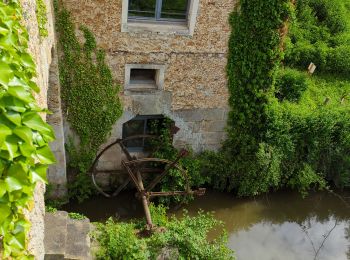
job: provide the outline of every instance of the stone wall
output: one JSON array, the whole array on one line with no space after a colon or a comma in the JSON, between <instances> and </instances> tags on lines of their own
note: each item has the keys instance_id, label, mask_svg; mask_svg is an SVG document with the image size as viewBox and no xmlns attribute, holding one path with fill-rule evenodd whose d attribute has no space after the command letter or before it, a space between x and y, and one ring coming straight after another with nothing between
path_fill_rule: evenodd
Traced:
<instances>
[{"instance_id":1,"label":"stone wall","mask_svg":"<svg viewBox=\"0 0 350 260\"><path fill-rule=\"evenodd\" d=\"M23 11L24 22L29 34L29 51L34 59L37 67L37 77L35 80L40 88L40 93L36 95L37 102L42 107L47 107L47 94L49 83L48 81L49 77L49 68L51 61L51 50L54 44L52 9L50 0L44 0L47 6L48 16L48 22L47 26L49 34L47 38L41 39L39 35L35 11L36 9L36 1L32 0L31 1L21 0L21 3ZM43 244L44 236L44 216L45 212L44 199L45 186L44 183L38 183L35 192L34 197L35 205L32 211L27 212L27 216L32 224L29 236L29 249L36 259L44 259L44 248ZM45 117L44 113L42 116Z\"/></svg>"},{"instance_id":2,"label":"stone wall","mask_svg":"<svg viewBox=\"0 0 350 260\"><path fill-rule=\"evenodd\" d=\"M122 32L122 21L123 3L128 2L121 0L102 0L98 1L88 0L63 0L65 7L70 11L77 25L85 24L94 33L99 47L105 49L107 53L107 60L111 68L115 80L123 86L125 77L125 64L156 64L165 65L164 83L161 90L139 92L123 91L120 95L123 102L124 113L121 119L114 125L112 133L107 143L122 137L122 125L137 115L157 115L162 114L171 118L181 130L174 136L174 144L178 147L191 147L196 153L206 149L217 150L225 137L224 130L226 122L228 107L228 94L226 74L227 53L230 30L228 19L230 13L234 7L236 0L199 0L199 6L193 35L186 35L169 32L153 32L148 30L135 32ZM122 155L117 147L102 157L100 167L107 170L120 169L120 162ZM66 124L66 137L72 133Z\"/></svg>"}]
</instances>

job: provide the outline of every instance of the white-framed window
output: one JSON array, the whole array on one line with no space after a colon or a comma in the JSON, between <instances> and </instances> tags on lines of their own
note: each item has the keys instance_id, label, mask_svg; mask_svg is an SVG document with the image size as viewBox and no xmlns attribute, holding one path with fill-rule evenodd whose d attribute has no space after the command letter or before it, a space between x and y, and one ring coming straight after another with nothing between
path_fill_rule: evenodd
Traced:
<instances>
[{"instance_id":1,"label":"white-framed window","mask_svg":"<svg viewBox=\"0 0 350 260\"><path fill-rule=\"evenodd\" d=\"M184 22L187 20L188 9L190 0L129 0L128 13L128 19L130 20L134 19L135 20L163 21Z\"/></svg>"},{"instance_id":2,"label":"white-framed window","mask_svg":"<svg viewBox=\"0 0 350 260\"><path fill-rule=\"evenodd\" d=\"M125 64L125 90L134 91L160 90L163 89L164 81L165 65L151 64Z\"/></svg>"},{"instance_id":3,"label":"white-framed window","mask_svg":"<svg viewBox=\"0 0 350 260\"><path fill-rule=\"evenodd\" d=\"M199 0L123 0L122 13L122 32L143 32L147 31L151 32L175 34L193 35L199 3Z\"/></svg>"}]
</instances>

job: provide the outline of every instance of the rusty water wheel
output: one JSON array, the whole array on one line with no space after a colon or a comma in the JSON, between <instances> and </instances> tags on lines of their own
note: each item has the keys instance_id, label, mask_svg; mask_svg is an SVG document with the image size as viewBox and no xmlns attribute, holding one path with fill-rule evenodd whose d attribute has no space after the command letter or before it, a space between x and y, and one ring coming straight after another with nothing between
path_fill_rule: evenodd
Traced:
<instances>
[{"instance_id":1,"label":"rusty water wheel","mask_svg":"<svg viewBox=\"0 0 350 260\"><path fill-rule=\"evenodd\" d=\"M100 158L110 149L115 145L119 145L122 151L125 155L128 161L136 159L137 157L131 156L125 145L126 142L132 140L144 138L151 139L157 139L160 137L153 135L137 135L126 138L122 139L118 139L104 148L96 157L90 169L93 184L99 193L108 198L116 197L123 190L127 187L131 180L125 170L125 181L118 185L114 185L117 180L116 178L114 181L112 186L115 188L111 191L107 191L102 188L97 182L96 177L98 173L108 173L112 175L118 171L101 171L97 169ZM159 147L154 147L154 149L148 152L152 154L157 151ZM110 176L109 180L113 179Z\"/></svg>"}]
</instances>

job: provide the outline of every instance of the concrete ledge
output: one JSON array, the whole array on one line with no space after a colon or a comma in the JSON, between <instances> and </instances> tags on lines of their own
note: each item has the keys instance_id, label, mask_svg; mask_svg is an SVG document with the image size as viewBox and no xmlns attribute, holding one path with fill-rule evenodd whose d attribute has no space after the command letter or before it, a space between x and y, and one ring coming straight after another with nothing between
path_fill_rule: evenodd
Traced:
<instances>
[{"instance_id":1,"label":"concrete ledge","mask_svg":"<svg viewBox=\"0 0 350 260\"><path fill-rule=\"evenodd\" d=\"M87 260L91 259L90 252L90 240L89 236L90 228L90 223L88 219L80 220L68 219L67 231L66 250L65 259L82 259Z\"/></svg>"},{"instance_id":2,"label":"concrete ledge","mask_svg":"<svg viewBox=\"0 0 350 260\"><path fill-rule=\"evenodd\" d=\"M44 241L45 251L45 259L60 259L60 257L64 258L65 252L65 246L67 235L67 229L68 213L63 211L58 211L54 213L46 213L45 218L45 237Z\"/></svg>"}]
</instances>

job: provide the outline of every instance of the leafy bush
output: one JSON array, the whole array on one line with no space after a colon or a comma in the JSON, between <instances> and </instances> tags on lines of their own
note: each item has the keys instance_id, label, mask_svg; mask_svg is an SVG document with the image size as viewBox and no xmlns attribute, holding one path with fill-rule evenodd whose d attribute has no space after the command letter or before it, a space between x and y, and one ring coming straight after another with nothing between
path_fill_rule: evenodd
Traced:
<instances>
[{"instance_id":1,"label":"leafy bush","mask_svg":"<svg viewBox=\"0 0 350 260\"><path fill-rule=\"evenodd\" d=\"M136 227L140 225L139 223L119 223L110 219L104 224L97 224L97 230L94 235L99 243L100 248L96 255L97 259L155 259L161 252L165 248L170 248L178 250L179 259L202 259L225 260L234 259L233 251L226 247L227 238L224 233L217 239L208 243L207 236L208 232L213 228L221 224L221 223L213 218L211 214L205 214L201 212L195 217L190 217L185 213L181 219L172 218L168 220L163 206L151 206L151 213L154 220L160 220L165 230L156 232L149 237L142 237L137 235Z\"/></svg>"},{"instance_id":2,"label":"leafy bush","mask_svg":"<svg viewBox=\"0 0 350 260\"><path fill-rule=\"evenodd\" d=\"M349 79L350 75L350 46L346 45L342 46L341 46L331 49L328 54L327 61L327 67L326 71L336 74L342 74L348 77Z\"/></svg>"},{"instance_id":3,"label":"leafy bush","mask_svg":"<svg viewBox=\"0 0 350 260\"><path fill-rule=\"evenodd\" d=\"M166 118L162 123L161 127L156 124L151 127L151 134L155 134L159 136L159 138L154 140L151 145L156 148L155 152L152 155L152 157L165 159L173 161L178 157L179 151L173 146L173 142L171 132L170 132L172 121ZM192 151L189 151L189 154L185 157L181 158L178 165L186 171L188 176L188 180L190 187L198 187L205 183L207 179L201 175L201 163L199 159L194 155ZM169 173L160 183L156 188L162 191L185 190L186 186L186 179L180 171L176 169L172 169ZM168 204L173 201L177 203L182 202L187 202L193 199L193 196L176 196L160 197L159 200L163 203Z\"/></svg>"},{"instance_id":4,"label":"leafy bush","mask_svg":"<svg viewBox=\"0 0 350 260\"><path fill-rule=\"evenodd\" d=\"M350 131L350 117L347 109L343 108L333 108L330 110L326 107L321 107L314 111L292 110L290 106L279 107L283 116L279 119L283 129L288 129L288 131L271 133L271 142L274 143L283 154L281 170L285 179L284 183L305 191L304 187L308 187L310 182L310 178L321 187L325 186L322 180L325 179L332 181L338 186L342 187L347 186L350 179L350 169L349 158L350 142L348 134ZM299 187L294 183L299 182ZM303 180L301 176L305 176Z\"/></svg>"},{"instance_id":5,"label":"leafy bush","mask_svg":"<svg viewBox=\"0 0 350 260\"><path fill-rule=\"evenodd\" d=\"M117 223L110 219L104 224L97 224L98 231L96 235L99 243L99 250L96 255L97 259L105 260L122 259L149 259L150 253L147 247L146 241L138 238L135 233L135 228L133 223Z\"/></svg>"},{"instance_id":6,"label":"leafy bush","mask_svg":"<svg viewBox=\"0 0 350 260\"><path fill-rule=\"evenodd\" d=\"M331 34L337 34L345 31L347 27L347 15L344 3L344 0L331 0L333 1L325 0L311 0L307 1L303 0L304 4L308 3L313 10L319 26L324 26L329 30Z\"/></svg>"},{"instance_id":7,"label":"leafy bush","mask_svg":"<svg viewBox=\"0 0 350 260\"><path fill-rule=\"evenodd\" d=\"M316 64L317 68L317 72L325 72L329 73L349 75L349 69L350 53L349 48L350 38L350 34L348 18L350 15L350 0L299 0L296 5L296 16L292 23L287 41L285 54L285 61L287 65L300 68L306 70L307 66L312 62Z\"/></svg>"},{"instance_id":8,"label":"leafy bush","mask_svg":"<svg viewBox=\"0 0 350 260\"><path fill-rule=\"evenodd\" d=\"M296 70L286 69L285 70L281 70L278 75L276 81L276 97L281 101L285 100L292 101L298 101L303 93L307 88L308 87L307 82L307 78L306 73L303 73Z\"/></svg>"},{"instance_id":9,"label":"leafy bush","mask_svg":"<svg viewBox=\"0 0 350 260\"><path fill-rule=\"evenodd\" d=\"M87 219L86 218L86 216L82 214L73 212L69 212L68 215L70 219L81 220Z\"/></svg>"},{"instance_id":10,"label":"leafy bush","mask_svg":"<svg viewBox=\"0 0 350 260\"><path fill-rule=\"evenodd\" d=\"M272 17L262 16L268 9L259 10L264 7L253 2L241 1L239 11L233 13L231 20L232 30L229 48L228 71L231 111L228 124L228 139L220 153L205 153L202 157L207 160L202 163L204 174L210 177L213 185L222 189L235 190L241 196L254 195L285 187L297 189L304 194L311 188L325 188L327 179L342 188L350 184L350 144L349 140L350 124L348 96L350 89L348 66L348 51L347 40L340 40L343 35L347 39L349 34L347 18L350 16L349 1L311 0L296 1L296 15L291 15L292 24L285 45L281 42L284 38L272 37L277 21L282 22L276 17L272 22L266 21ZM276 67L281 65L279 60L277 43L273 40L280 40L279 45L285 48L285 65L306 70L310 62L314 62L318 68L315 75L306 78L305 74L289 68L280 71L276 75ZM249 37L258 31L265 34L257 37ZM273 14L285 14L282 7ZM273 97L273 82L276 82L276 92ZM326 77L324 72L334 72Z\"/></svg>"}]
</instances>

